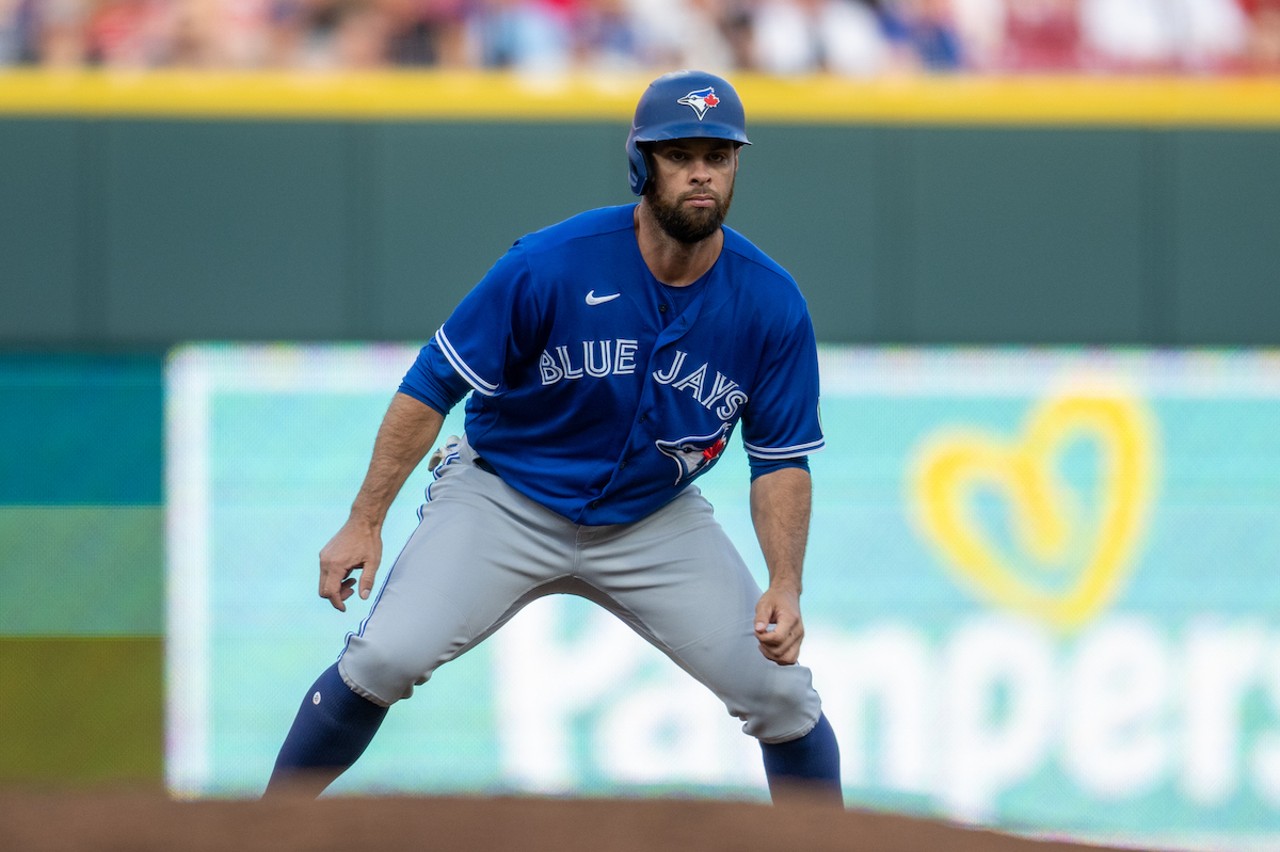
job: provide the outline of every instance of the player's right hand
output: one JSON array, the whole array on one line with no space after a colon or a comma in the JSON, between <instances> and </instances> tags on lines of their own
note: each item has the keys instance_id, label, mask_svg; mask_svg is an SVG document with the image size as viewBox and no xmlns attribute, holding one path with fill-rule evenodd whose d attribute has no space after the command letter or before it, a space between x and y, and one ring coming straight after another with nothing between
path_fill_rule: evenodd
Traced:
<instances>
[{"instance_id":1,"label":"player's right hand","mask_svg":"<svg viewBox=\"0 0 1280 852\"><path fill-rule=\"evenodd\" d=\"M369 597L380 562L382 548L380 529L352 518L333 537L320 552L320 573L319 596L328 600L335 609L346 612L345 602L357 589L357 579L351 575L356 571L360 571L358 590L362 600Z\"/></svg>"}]
</instances>

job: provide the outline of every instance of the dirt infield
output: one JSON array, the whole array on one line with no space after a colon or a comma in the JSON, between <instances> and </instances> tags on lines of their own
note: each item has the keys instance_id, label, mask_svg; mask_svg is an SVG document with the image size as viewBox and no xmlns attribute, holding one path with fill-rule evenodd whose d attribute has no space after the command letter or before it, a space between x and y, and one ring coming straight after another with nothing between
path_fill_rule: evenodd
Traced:
<instances>
[{"instance_id":1,"label":"dirt infield","mask_svg":"<svg viewBox=\"0 0 1280 852\"><path fill-rule=\"evenodd\" d=\"M263 852L439 849L451 852L496 852L513 849L534 852L743 852L750 850L799 850L817 852L1083 852L1104 847L1034 840L887 815L830 811L802 805L779 808L758 804L688 800L580 800L525 798L333 798L318 800L174 802L157 793L20 793L0 793L0 847L25 852L84 850L119 852Z\"/></svg>"}]
</instances>

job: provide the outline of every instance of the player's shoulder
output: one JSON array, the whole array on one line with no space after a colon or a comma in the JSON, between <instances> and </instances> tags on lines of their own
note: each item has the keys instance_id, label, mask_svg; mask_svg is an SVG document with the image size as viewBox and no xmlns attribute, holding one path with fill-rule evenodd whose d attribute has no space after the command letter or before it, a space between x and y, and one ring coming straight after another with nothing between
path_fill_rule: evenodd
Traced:
<instances>
[{"instance_id":1,"label":"player's shoulder","mask_svg":"<svg viewBox=\"0 0 1280 852\"><path fill-rule=\"evenodd\" d=\"M532 232L520 238L516 243L525 250L536 253L555 251L580 240L616 234L624 232L628 234L633 232L635 203L584 211L561 221Z\"/></svg>"},{"instance_id":2,"label":"player's shoulder","mask_svg":"<svg viewBox=\"0 0 1280 852\"><path fill-rule=\"evenodd\" d=\"M723 251L735 266L735 278L740 281L748 281L760 286L773 288L776 292L778 288L800 295L799 287L793 276L781 265L739 232L727 226L722 226L724 237Z\"/></svg>"}]
</instances>

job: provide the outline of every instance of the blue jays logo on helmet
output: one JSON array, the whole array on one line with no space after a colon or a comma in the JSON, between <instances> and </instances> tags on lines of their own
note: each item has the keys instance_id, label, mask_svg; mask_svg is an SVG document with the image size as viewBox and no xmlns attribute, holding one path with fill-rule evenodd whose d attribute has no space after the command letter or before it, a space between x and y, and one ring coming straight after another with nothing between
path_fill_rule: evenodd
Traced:
<instances>
[{"instance_id":1,"label":"blue jays logo on helmet","mask_svg":"<svg viewBox=\"0 0 1280 852\"><path fill-rule=\"evenodd\" d=\"M691 478L710 466L720 457L727 445L727 440L731 425L726 423L712 435L686 437L674 440L655 440L657 448L676 462L679 470L675 485Z\"/></svg>"},{"instance_id":2,"label":"blue jays logo on helmet","mask_svg":"<svg viewBox=\"0 0 1280 852\"><path fill-rule=\"evenodd\" d=\"M688 138L708 138L728 140L741 145L751 144L746 133L745 115L742 103L735 89L727 80L707 72L688 70L666 74L654 80L640 98L626 143L632 192L642 195L649 180L649 169L642 144Z\"/></svg>"},{"instance_id":3,"label":"blue jays logo on helmet","mask_svg":"<svg viewBox=\"0 0 1280 852\"><path fill-rule=\"evenodd\" d=\"M714 87L710 86L691 92L679 99L677 103L683 104L692 108L701 122L708 110L717 107L720 101L715 92Z\"/></svg>"}]
</instances>

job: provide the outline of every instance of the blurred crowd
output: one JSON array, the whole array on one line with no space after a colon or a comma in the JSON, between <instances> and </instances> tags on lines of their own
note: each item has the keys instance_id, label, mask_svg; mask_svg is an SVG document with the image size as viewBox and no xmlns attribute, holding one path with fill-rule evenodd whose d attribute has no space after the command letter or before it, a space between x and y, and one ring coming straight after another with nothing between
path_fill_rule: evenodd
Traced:
<instances>
[{"instance_id":1,"label":"blurred crowd","mask_svg":"<svg viewBox=\"0 0 1280 852\"><path fill-rule=\"evenodd\" d=\"M923 73L1115 73L1280 74L1280 0L0 0L0 66L259 69L268 68L362 69L392 67L506 69L532 72L649 70L654 68L697 67L719 72L752 71L781 75L823 72L854 77Z\"/></svg>"}]
</instances>

